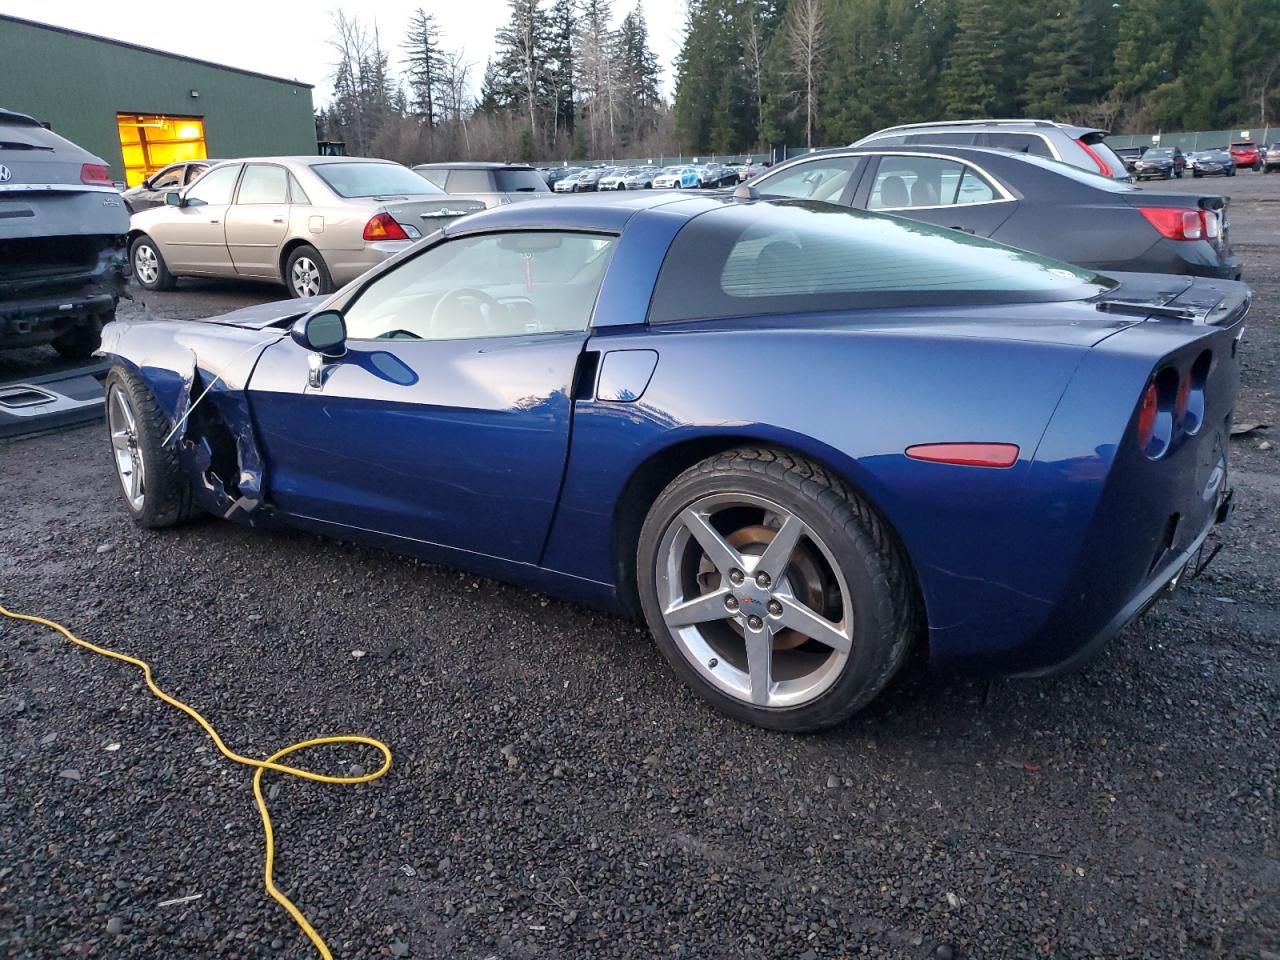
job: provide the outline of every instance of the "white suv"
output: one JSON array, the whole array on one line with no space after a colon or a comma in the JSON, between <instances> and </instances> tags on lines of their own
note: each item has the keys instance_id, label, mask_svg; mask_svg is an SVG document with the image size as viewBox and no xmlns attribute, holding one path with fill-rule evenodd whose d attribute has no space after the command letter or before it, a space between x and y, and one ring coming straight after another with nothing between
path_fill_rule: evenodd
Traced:
<instances>
[{"instance_id":1,"label":"white suv","mask_svg":"<svg viewBox=\"0 0 1280 960\"><path fill-rule=\"evenodd\" d=\"M1129 180L1131 175L1120 158L1104 141L1108 131L1041 120L993 120L988 119L909 124L885 128L855 142L851 146L923 145L978 146L1028 153L1063 162L1119 180Z\"/></svg>"}]
</instances>

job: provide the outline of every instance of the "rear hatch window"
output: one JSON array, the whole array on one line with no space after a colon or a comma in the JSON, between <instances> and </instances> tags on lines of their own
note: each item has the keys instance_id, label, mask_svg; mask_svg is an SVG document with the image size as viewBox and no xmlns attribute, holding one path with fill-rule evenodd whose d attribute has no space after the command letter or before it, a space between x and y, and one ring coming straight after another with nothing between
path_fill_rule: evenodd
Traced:
<instances>
[{"instance_id":1,"label":"rear hatch window","mask_svg":"<svg viewBox=\"0 0 1280 960\"><path fill-rule=\"evenodd\" d=\"M1115 284L1082 269L959 232L907 220L808 201L786 201L720 207L691 221L677 236L664 260L655 291L649 320L656 323L692 320L873 308L981 303L1049 302L1092 298Z\"/></svg>"},{"instance_id":2,"label":"rear hatch window","mask_svg":"<svg viewBox=\"0 0 1280 960\"><path fill-rule=\"evenodd\" d=\"M548 192L547 182L534 170L500 170L493 171L498 192L508 193L525 192Z\"/></svg>"}]
</instances>

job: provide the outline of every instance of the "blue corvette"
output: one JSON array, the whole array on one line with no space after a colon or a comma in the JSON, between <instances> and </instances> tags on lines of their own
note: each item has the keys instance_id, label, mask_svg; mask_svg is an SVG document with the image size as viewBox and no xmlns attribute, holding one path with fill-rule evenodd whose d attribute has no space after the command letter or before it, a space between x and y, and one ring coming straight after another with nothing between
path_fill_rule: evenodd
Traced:
<instances>
[{"instance_id":1,"label":"blue corvette","mask_svg":"<svg viewBox=\"0 0 1280 960\"><path fill-rule=\"evenodd\" d=\"M1227 445L1249 289L1237 282L1123 273L1106 278L950 230L803 200L763 201L744 196L633 193L502 207L458 221L323 300L269 304L202 321L115 322L103 331L111 453L129 512L144 527L166 527L205 512L253 524L279 521L428 558L646 619L670 665L705 699L728 714L772 729L810 729L838 722L874 698L919 643L943 666L1026 676L1077 663L1175 583L1229 507Z\"/></svg>"}]
</instances>

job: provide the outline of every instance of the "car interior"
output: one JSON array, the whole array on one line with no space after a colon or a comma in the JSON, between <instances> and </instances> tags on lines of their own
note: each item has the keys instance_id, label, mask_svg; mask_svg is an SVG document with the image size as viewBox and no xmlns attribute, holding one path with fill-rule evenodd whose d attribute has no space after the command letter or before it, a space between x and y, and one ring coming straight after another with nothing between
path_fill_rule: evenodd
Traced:
<instances>
[{"instance_id":1,"label":"car interior","mask_svg":"<svg viewBox=\"0 0 1280 960\"><path fill-rule=\"evenodd\" d=\"M500 337L583 330L589 325L597 294L616 240L612 237L587 234L529 232L461 238L428 249L413 260L371 282L344 311L349 339L404 340L434 340Z\"/></svg>"}]
</instances>

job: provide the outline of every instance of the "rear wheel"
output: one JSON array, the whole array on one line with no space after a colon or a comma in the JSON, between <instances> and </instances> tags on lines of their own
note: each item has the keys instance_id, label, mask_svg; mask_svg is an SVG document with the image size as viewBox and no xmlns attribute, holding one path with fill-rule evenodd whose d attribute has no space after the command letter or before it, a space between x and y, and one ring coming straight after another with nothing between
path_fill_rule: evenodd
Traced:
<instances>
[{"instance_id":1,"label":"rear wheel","mask_svg":"<svg viewBox=\"0 0 1280 960\"><path fill-rule=\"evenodd\" d=\"M169 430L168 421L146 384L135 375L117 366L108 375L106 382L106 405L107 423L113 459L126 507L135 523L148 528L169 527L188 520L200 512L191 499L191 485L187 482L174 447L165 447L162 442Z\"/></svg>"},{"instance_id":2,"label":"rear wheel","mask_svg":"<svg viewBox=\"0 0 1280 960\"><path fill-rule=\"evenodd\" d=\"M151 238L144 234L135 239L130 249L130 264L134 277L141 286L149 290L166 290L174 288L175 280L168 270L164 260L157 246Z\"/></svg>"},{"instance_id":3,"label":"rear wheel","mask_svg":"<svg viewBox=\"0 0 1280 960\"><path fill-rule=\"evenodd\" d=\"M903 664L920 622L912 581L900 549L869 506L821 466L769 449L738 449L705 461L684 472L656 499L644 523L637 552L637 582L645 617L664 655L680 677L714 707L738 719L774 730L808 730L836 724L871 701Z\"/></svg>"},{"instance_id":4,"label":"rear wheel","mask_svg":"<svg viewBox=\"0 0 1280 960\"><path fill-rule=\"evenodd\" d=\"M334 292L334 285L326 264L317 250L309 245L302 245L292 251L286 261L285 280L290 293L296 298L305 298Z\"/></svg>"}]
</instances>

